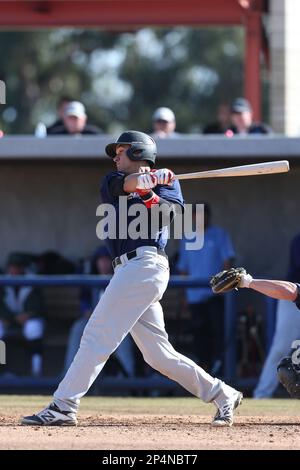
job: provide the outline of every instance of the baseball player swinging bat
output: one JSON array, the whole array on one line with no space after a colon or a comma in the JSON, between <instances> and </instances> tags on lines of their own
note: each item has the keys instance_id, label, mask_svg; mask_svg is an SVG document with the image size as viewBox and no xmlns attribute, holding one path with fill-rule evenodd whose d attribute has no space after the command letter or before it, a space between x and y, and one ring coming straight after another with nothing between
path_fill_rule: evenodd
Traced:
<instances>
[{"instance_id":1,"label":"baseball player swinging bat","mask_svg":"<svg viewBox=\"0 0 300 470\"><path fill-rule=\"evenodd\" d=\"M286 159L281 161L275 161L255 164L245 165L227 168L185 174L175 175L175 179L181 180L190 179L212 178L217 177L227 177L248 176L270 174L280 173L284 173L289 171L289 163Z\"/></svg>"}]
</instances>

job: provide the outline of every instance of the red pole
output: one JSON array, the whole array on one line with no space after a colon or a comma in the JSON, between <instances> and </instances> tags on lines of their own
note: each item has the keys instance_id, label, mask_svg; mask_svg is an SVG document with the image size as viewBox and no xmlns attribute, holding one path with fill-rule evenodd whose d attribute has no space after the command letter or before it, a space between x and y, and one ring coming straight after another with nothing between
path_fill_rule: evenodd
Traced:
<instances>
[{"instance_id":1,"label":"red pole","mask_svg":"<svg viewBox=\"0 0 300 470\"><path fill-rule=\"evenodd\" d=\"M261 120L261 93L260 70L260 55L262 44L262 33L261 16L260 12L249 10L245 16L245 31L246 37L245 58L244 81L245 90L244 91L245 96L250 102L252 106L254 120L259 121Z\"/></svg>"}]
</instances>

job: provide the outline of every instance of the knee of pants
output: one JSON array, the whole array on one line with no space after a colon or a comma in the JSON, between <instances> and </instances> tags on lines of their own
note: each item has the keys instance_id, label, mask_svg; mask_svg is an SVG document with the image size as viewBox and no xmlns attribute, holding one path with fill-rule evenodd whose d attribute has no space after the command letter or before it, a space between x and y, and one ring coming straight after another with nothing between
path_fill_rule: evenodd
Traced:
<instances>
[{"instance_id":1,"label":"knee of pants","mask_svg":"<svg viewBox=\"0 0 300 470\"><path fill-rule=\"evenodd\" d=\"M169 357L161 353L160 354L156 352L156 353L153 354L145 353L143 355L145 362L149 365L154 369L163 374L169 376L172 372L176 359L175 357Z\"/></svg>"}]
</instances>

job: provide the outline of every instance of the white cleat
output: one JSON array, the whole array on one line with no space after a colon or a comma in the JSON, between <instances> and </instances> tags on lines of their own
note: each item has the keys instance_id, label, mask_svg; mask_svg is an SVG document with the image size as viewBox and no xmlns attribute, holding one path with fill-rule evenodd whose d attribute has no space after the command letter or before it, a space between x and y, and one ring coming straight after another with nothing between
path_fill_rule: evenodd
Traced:
<instances>
[{"instance_id":1,"label":"white cleat","mask_svg":"<svg viewBox=\"0 0 300 470\"><path fill-rule=\"evenodd\" d=\"M61 410L54 402L48 406L40 412L38 414L24 417L21 422L22 425L49 426L77 426L77 421L75 413Z\"/></svg>"},{"instance_id":2,"label":"white cleat","mask_svg":"<svg viewBox=\"0 0 300 470\"><path fill-rule=\"evenodd\" d=\"M212 426L221 427L228 426L232 426L233 420L234 411L241 403L244 395L240 392L236 391L231 397L226 400L222 406L217 406L217 412L212 422Z\"/></svg>"}]
</instances>

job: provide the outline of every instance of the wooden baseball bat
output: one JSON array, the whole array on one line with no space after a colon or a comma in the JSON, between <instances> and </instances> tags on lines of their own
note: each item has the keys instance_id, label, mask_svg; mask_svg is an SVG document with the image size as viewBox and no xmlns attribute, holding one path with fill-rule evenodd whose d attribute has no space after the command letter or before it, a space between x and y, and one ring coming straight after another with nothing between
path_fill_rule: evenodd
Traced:
<instances>
[{"instance_id":1,"label":"wooden baseball bat","mask_svg":"<svg viewBox=\"0 0 300 470\"><path fill-rule=\"evenodd\" d=\"M270 174L280 173L284 173L289 171L289 163L286 159L281 161L275 161L255 164L245 165L238 166L213 170L191 173L175 175L175 179L181 180L194 179L210 178L221 177L233 177L248 176Z\"/></svg>"}]
</instances>

